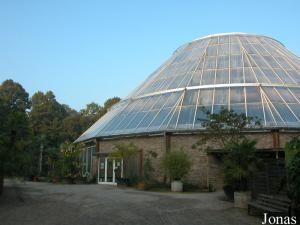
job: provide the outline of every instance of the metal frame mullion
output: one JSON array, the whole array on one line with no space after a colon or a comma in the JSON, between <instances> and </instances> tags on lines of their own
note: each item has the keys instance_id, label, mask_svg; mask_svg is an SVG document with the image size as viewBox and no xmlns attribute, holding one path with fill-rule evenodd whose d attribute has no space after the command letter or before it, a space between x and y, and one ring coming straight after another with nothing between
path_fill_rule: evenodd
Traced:
<instances>
[{"instance_id":1,"label":"metal frame mullion","mask_svg":"<svg viewBox=\"0 0 300 225\"><path fill-rule=\"evenodd\" d=\"M265 50L266 51L267 51L274 60L274 62L275 60L283 71L284 69L284 71L295 84L297 84L297 83L291 76L287 71L277 60L264 46L262 43L261 45ZM270 45L272 47L273 47L267 40L266 43ZM289 62L287 63L291 66L292 66Z\"/></svg>"},{"instance_id":2,"label":"metal frame mullion","mask_svg":"<svg viewBox=\"0 0 300 225\"><path fill-rule=\"evenodd\" d=\"M176 110L176 108L182 99L183 94L181 94L181 95L176 103L172 108L166 117L162 122L160 126L159 125L159 130L163 124L166 120L170 114L172 114L170 118L168 123L166 124L166 128L167 128Z\"/></svg>"},{"instance_id":3,"label":"metal frame mullion","mask_svg":"<svg viewBox=\"0 0 300 225\"><path fill-rule=\"evenodd\" d=\"M257 54L257 55L261 56L261 57L266 64L269 68L270 69L276 74L277 78L279 78L279 79L284 85L285 81L284 83L283 81L274 70L265 59L263 56L264 55L261 55L255 46L251 44L253 48L253 50L254 48L256 52ZM269 52L268 53L271 55Z\"/></svg>"},{"instance_id":4,"label":"metal frame mullion","mask_svg":"<svg viewBox=\"0 0 300 225\"><path fill-rule=\"evenodd\" d=\"M200 80L199 82L199 86L201 86L202 80L204 69L204 67L206 59L207 48L209 45L210 41L209 41L204 52L203 59L203 63L202 67ZM195 127L195 123L197 111L199 103L200 92L200 88L198 91L197 101L196 103L194 116L193 123L193 128Z\"/></svg>"},{"instance_id":5,"label":"metal frame mullion","mask_svg":"<svg viewBox=\"0 0 300 225\"><path fill-rule=\"evenodd\" d=\"M264 76L269 82L270 84L272 83L270 79L269 81L269 79L258 65L251 55L252 54L248 54L248 53L245 49L242 42L241 42L239 38L239 41L243 49L247 55L247 57L250 57L254 63ZM249 59L249 64L253 70L254 75L255 74L254 70L251 64L250 60ZM260 83L259 80L258 83ZM249 42L248 44L250 44Z\"/></svg>"},{"instance_id":6,"label":"metal frame mullion","mask_svg":"<svg viewBox=\"0 0 300 225\"><path fill-rule=\"evenodd\" d=\"M295 98L298 103L300 103L300 99L298 99L298 97L291 91L289 87L287 87L287 89L291 95Z\"/></svg>"},{"instance_id":7,"label":"metal frame mullion","mask_svg":"<svg viewBox=\"0 0 300 225\"><path fill-rule=\"evenodd\" d=\"M292 58L290 54L294 55L293 56L293 57L297 57L298 58L297 56L292 53L288 51L286 51L285 47L283 51L281 48L278 48L273 45L275 44L273 44L270 42L267 43L273 47L271 48L273 48L283 56L283 57L286 61L294 70L299 70L293 66L293 63L292 65L290 61L292 60L289 58ZM288 57L285 56L288 55ZM280 63L279 65L281 66Z\"/></svg>"},{"instance_id":8,"label":"metal frame mullion","mask_svg":"<svg viewBox=\"0 0 300 225\"><path fill-rule=\"evenodd\" d=\"M295 114L291 108L290 108L288 104L277 90L275 87L274 89L280 97L284 103L292 113L298 121L299 122L300 122L299 117L298 119L297 115L295 115Z\"/></svg>"},{"instance_id":9,"label":"metal frame mullion","mask_svg":"<svg viewBox=\"0 0 300 225\"><path fill-rule=\"evenodd\" d=\"M146 129L146 130L150 127L152 123L157 117L164 107L168 101L172 94L171 93L164 103L161 108L160 108L155 116L149 124L147 128Z\"/></svg>"},{"instance_id":10,"label":"metal frame mullion","mask_svg":"<svg viewBox=\"0 0 300 225\"><path fill-rule=\"evenodd\" d=\"M262 94L262 90L260 89L262 89L260 85L259 89L261 97L261 102L263 111L264 119L264 123L266 127L266 117L265 113L267 112L265 112L264 99Z\"/></svg>"},{"instance_id":11,"label":"metal frame mullion","mask_svg":"<svg viewBox=\"0 0 300 225\"><path fill-rule=\"evenodd\" d=\"M139 126L146 116L152 111L153 107L158 101L162 96L161 94L160 98L159 96L157 100L156 100L148 111L144 111L146 112L142 119L141 120L135 128L132 129L134 130L138 129Z\"/></svg>"},{"instance_id":12,"label":"metal frame mullion","mask_svg":"<svg viewBox=\"0 0 300 225\"><path fill-rule=\"evenodd\" d=\"M175 127L176 130L178 123L178 122L182 109L183 101L186 94L186 88L183 93L183 95L182 99L180 103L178 116L177 119Z\"/></svg>"},{"instance_id":13,"label":"metal frame mullion","mask_svg":"<svg viewBox=\"0 0 300 225\"><path fill-rule=\"evenodd\" d=\"M263 89L262 89L264 96L267 101L268 105L270 103L272 107L280 118L284 123L285 124L287 125L283 118L282 118L280 114L277 110L276 108L270 100L266 94ZM277 125L277 122L274 117L271 109L270 112L271 112L274 119Z\"/></svg>"}]
</instances>

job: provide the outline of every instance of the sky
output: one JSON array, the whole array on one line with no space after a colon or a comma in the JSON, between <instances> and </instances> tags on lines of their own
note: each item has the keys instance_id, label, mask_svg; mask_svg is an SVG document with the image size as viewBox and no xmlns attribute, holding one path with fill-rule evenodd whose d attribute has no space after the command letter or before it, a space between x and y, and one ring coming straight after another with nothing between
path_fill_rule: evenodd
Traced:
<instances>
[{"instance_id":1,"label":"sky","mask_svg":"<svg viewBox=\"0 0 300 225\"><path fill-rule=\"evenodd\" d=\"M65 0L0 0L0 83L7 79L12 79L22 85L30 95L38 91L52 90L59 102L66 104L77 110L84 108L87 103L94 102L102 105L106 99L115 96L124 97L139 84L152 72L168 59L178 47L194 39L215 33L232 32L250 32L270 36L280 41L291 51L300 56L300 1L281 0L215 1L193 1L165 0L137 1Z\"/></svg>"}]
</instances>

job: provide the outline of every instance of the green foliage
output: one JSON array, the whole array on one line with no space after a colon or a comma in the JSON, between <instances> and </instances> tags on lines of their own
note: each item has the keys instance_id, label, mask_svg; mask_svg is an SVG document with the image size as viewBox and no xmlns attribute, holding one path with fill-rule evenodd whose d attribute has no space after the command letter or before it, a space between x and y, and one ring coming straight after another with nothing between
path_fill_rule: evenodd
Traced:
<instances>
[{"instance_id":1,"label":"green foliage","mask_svg":"<svg viewBox=\"0 0 300 225\"><path fill-rule=\"evenodd\" d=\"M25 91L21 85L11 80L5 80L0 86L0 175L10 176L17 175L21 175L26 173L28 168L27 165L27 161L28 159L27 154L30 145L32 132L29 126L29 122L27 112L30 106L29 96L27 92Z\"/></svg>"},{"instance_id":2,"label":"green foliage","mask_svg":"<svg viewBox=\"0 0 300 225\"><path fill-rule=\"evenodd\" d=\"M165 154L162 161L162 166L167 176L169 176L171 180L180 180L184 178L188 173L190 170L192 164L190 158L187 153L186 153L182 150L178 151L172 151Z\"/></svg>"},{"instance_id":3,"label":"green foliage","mask_svg":"<svg viewBox=\"0 0 300 225\"><path fill-rule=\"evenodd\" d=\"M224 148L227 143L233 142L237 142L242 138L244 138L243 130L246 128L255 128L260 127L260 120L256 118L251 117L247 117L244 113L239 114L234 111L223 108L217 113L212 113L203 109L207 116L207 120L206 120L201 124L205 129L206 133L201 133L197 146L203 147L209 140L222 148ZM193 146L194 149L196 146Z\"/></svg>"},{"instance_id":4,"label":"green foliage","mask_svg":"<svg viewBox=\"0 0 300 225\"><path fill-rule=\"evenodd\" d=\"M223 163L224 169L224 177L226 185L232 186L235 190L240 191L244 191L248 189L247 182L248 178L251 176L255 169L258 162L257 158L255 155L256 147L255 149L256 141L251 141L244 138L242 140L236 141L227 142L225 146L225 150L226 154L225 154Z\"/></svg>"},{"instance_id":5,"label":"green foliage","mask_svg":"<svg viewBox=\"0 0 300 225\"><path fill-rule=\"evenodd\" d=\"M114 105L117 103L121 100L119 97L115 97L111 98L105 101L104 105L104 109L107 111Z\"/></svg>"},{"instance_id":6,"label":"green foliage","mask_svg":"<svg viewBox=\"0 0 300 225\"><path fill-rule=\"evenodd\" d=\"M83 146L80 144L75 144L65 143L61 145L60 152L62 171L63 177L68 178L73 181L75 179L81 177L81 173L82 169L81 164L79 160L79 157L81 153Z\"/></svg>"},{"instance_id":7,"label":"green foliage","mask_svg":"<svg viewBox=\"0 0 300 225\"><path fill-rule=\"evenodd\" d=\"M137 146L136 146L132 143L127 144L125 143L114 144L114 150L111 154L110 152L109 158L114 159L114 158L126 160L138 154L139 150L138 150Z\"/></svg>"},{"instance_id":8,"label":"green foliage","mask_svg":"<svg viewBox=\"0 0 300 225\"><path fill-rule=\"evenodd\" d=\"M299 137L295 137L290 141L285 144L285 156L286 164L289 164L290 160L292 160L293 159L295 154L299 152L300 152L300 141Z\"/></svg>"},{"instance_id":9,"label":"green foliage","mask_svg":"<svg viewBox=\"0 0 300 225\"><path fill-rule=\"evenodd\" d=\"M150 152L147 152L144 164L144 180L146 184L148 184L152 182L153 182L153 176L154 168L152 164L152 159L157 157L157 153L153 151L148 151Z\"/></svg>"},{"instance_id":10,"label":"green foliage","mask_svg":"<svg viewBox=\"0 0 300 225\"><path fill-rule=\"evenodd\" d=\"M76 144L66 143L68 142L64 143L60 146L60 151L58 155L56 154L49 155L48 159L50 168L49 171L49 176L53 178L64 178L68 179L73 183L75 179L82 177L81 173L82 169L80 161L80 155L84 146L81 144Z\"/></svg>"},{"instance_id":11,"label":"green foliage","mask_svg":"<svg viewBox=\"0 0 300 225\"><path fill-rule=\"evenodd\" d=\"M300 176L299 178L300 170L300 140L297 136L291 140L291 141L287 143L285 147L286 153L286 168L287 178L288 194L289 198L294 202L295 207L300 208Z\"/></svg>"},{"instance_id":12,"label":"green foliage","mask_svg":"<svg viewBox=\"0 0 300 225\"><path fill-rule=\"evenodd\" d=\"M59 174L63 169L59 167L59 163L58 159L61 158L60 145L65 142L72 142L80 136L85 130L106 113L109 108L120 100L116 97L109 99L105 102L104 106L100 106L95 103L88 104L86 108L79 112L72 109L67 105L61 104L57 101L53 92L49 91L45 92L36 92L30 99L28 94L21 85L11 80L6 80L0 86L0 176L17 175L25 174L34 176L38 175L38 169L40 154L40 150L43 146L43 171L41 175L48 175L48 173Z\"/></svg>"}]
</instances>

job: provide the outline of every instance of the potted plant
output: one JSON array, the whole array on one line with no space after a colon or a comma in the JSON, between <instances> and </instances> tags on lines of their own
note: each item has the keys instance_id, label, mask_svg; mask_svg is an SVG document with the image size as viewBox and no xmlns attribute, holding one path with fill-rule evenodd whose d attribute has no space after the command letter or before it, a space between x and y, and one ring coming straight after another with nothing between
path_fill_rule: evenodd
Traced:
<instances>
[{"instance_id":1,"label":"potted plant","mask_svg":"<svg viewBox=\"0 0 300 225\"><path fill-rule=\"evenodd\" d=\"M234 194L234 206L240 208L247 208L247 204L251 196L248 188L248 182L249 178L253 173L256 167L258 161L255 155L256 147L255 149L256 141L251 141L245 138L244 138L239 141L234 141L230 142L225 145L225 150L226 154L224 157L223 165L224 169L224 173L225 185L233 188Z\"/></svg>"},{"instance_id":2,"label":"potted plant","mask_svg":"<svg viewBox=\"0 0 300 225\"><path fill-rule=\"evenodd\" d=\"M191 167L191 161L187 153L186 153L182 150L178 151L173 151L166 153L166 154L163 158L162 162L162 166L166 174L170 178L171 182L171 191L176 192L182 192L183 190L183 185L182 180L188 173Z\"/></svg>"}]
</instances>

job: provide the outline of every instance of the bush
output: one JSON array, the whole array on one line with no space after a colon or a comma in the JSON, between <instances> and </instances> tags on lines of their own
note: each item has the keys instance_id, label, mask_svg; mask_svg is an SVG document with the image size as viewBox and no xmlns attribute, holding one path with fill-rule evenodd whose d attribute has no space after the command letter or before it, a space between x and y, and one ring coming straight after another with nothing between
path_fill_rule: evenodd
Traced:
<instances>
[{"instance_id":1,"label":"bush","mask_svg":"<svg viewBox=\"0 0 300 225\"><path fill-rule=\"evenodd\" d=\"M290 141L290 142L286 144L286 166L287 178L288 196L292 201L295 208L300 208L300 175L299 177L300 171L300 142L299 138L295 138Z\"/></svg>"},{"instance_id":2,"label":"bush","mask_svg":"<svg viewBox=\"0 0 300 225\"><path fill-rule=\"evenodd\" d=\"M247 181L254 171L258 161L255 155L256 147L255 149L256 141L251 141L244 138L240 141L234 141L226 144L225 148L226 152L223 165L224 167L224 174L225 184L232 187L236 191L245 191L248 189L248 185Z\"/></svg>"},{"instance_id":3,"label":"bush","mask_svg":"<svg viewBox=\"0 0 300 225\"><path fill-rule=\"evenodd\" d=\"M188 155L182 150L178 151L172 151L167 153L164 157L162 161L162 166L167 176L169 176L171 180L182 180L188 173L191 167L191 161Z\"/></svg>"}]
</instances>

